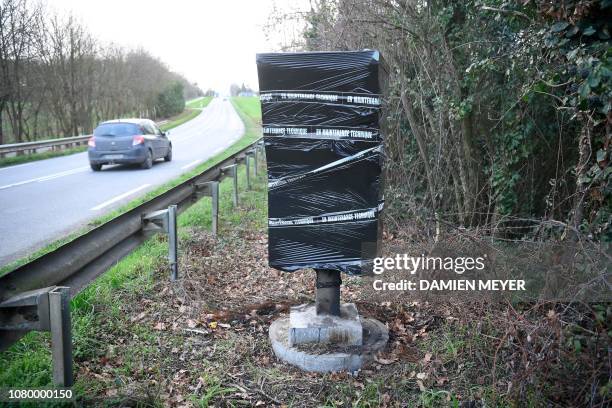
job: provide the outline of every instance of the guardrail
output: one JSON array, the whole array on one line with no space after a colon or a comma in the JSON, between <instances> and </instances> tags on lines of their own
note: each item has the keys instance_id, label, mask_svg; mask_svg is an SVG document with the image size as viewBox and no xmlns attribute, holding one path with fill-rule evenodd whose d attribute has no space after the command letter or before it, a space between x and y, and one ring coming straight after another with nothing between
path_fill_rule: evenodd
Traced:
<instances>
[{"instance_id":1,"label":"guardrail","mask_svg":"<svg viewBox=\"0 0 612 408\"><path fill-rule=\"evenodd\" d=\"M78 136L45 140L10 144L0 144L0 158L2 158L9 154L16 153L14 154L24 153L31 154L35 153L40 149L47 148L51 148L52 151L62 147L76 147L82 144L85 144L92 135L81 135L83 136ZM165 120L155 123L160 126L169 122L168 120Z\"/></svg>"},{"instance_id":2,"label":"guardrail","mask_svg":"<svg viewBox=\"0 0 612 408\"><path fill-rule=\"evenodd\" d=\"M8 154L13 153L17 154L22 153L36 153L39 149L46 148L50 148L53 150L60 147L75 147L86 143L91 136L92 135L82 135L84 136L79 136L46 140L12 144L4 144L0 145L0 158L4 157Z\"/></svg>"},{"instance_id":3,"label":"guardrail","mask_svg":"<svg viewBox=\"0 0 612 408\"><path fill-rule=\"evenodd\" d=\"M256 173L258 151L264 147L261 138L230 157L159 195L120 215L50 252L0 277L0 351L6 349L31 330L52 331L53 366L54 382L59 385L68 386L72 383L72 364L70 340L70 320L68 302L91 282L133 251L142 243L155 233L164 232L169 235L169 260L172 280L178 278L176 216L203 196L212 196L213 234L217 234L218 216L218 182L227 177L233 177L233 204L238 205L237 165L245 163L247 171L247 188L250 188L250 161L254 158L254 168Z\"/></svg>"}]
</instances>

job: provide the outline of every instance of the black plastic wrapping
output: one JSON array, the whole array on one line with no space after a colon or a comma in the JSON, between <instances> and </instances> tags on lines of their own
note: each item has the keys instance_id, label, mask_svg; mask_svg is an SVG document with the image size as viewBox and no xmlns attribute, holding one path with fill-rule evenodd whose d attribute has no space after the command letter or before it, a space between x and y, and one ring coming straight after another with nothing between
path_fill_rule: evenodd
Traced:
<instances>
[{"instance_id":1,"label":"black plastic wrapping","mask_svg":"<svg viewBox=\"0 0 612 408\"><path fill-rule=\"evenodd\" d=\"M383 157L381 129L381 95L386 73L378 51L367 50L354 52L283 53L257 54L257 62L268 175L269 263L274 268L290 271L306 268L338 270L350 274L360 274L368 271L374 257L378 256L382 226L380 217L384 202L381 174Z\"/></svg>"}]
</instances>

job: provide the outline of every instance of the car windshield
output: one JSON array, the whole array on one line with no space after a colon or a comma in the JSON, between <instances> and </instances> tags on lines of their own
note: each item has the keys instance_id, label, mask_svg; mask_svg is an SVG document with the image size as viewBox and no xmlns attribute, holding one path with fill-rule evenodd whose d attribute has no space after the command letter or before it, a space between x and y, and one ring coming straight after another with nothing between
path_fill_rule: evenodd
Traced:
<instances>
[{"instance_id":1,"label":"car windshield","mask_svg":"<svg viewBox=\"0 0 612 408\"><path fill-rule=\"evenodd\" d=\"M142 134L140 127L136 124L130 123L108 123L98 126L94 131L94 136L131 136L135 135Z\"/></svg>"}]
</instances>

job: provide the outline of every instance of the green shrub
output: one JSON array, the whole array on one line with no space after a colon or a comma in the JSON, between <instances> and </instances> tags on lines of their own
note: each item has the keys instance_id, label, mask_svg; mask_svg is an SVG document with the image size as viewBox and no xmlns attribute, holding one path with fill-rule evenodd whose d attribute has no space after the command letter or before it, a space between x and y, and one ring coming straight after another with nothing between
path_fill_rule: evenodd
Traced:
<instances>
[{"instance_id":1,"label":"green shrub","mask_svg":"<svg viewBox=\"0 0 612 408\"><path fill-rule=\"evenodd\" d=\"M183 94L183 86L179 81L175 81L162 91L157 97L157 101L156 106L158 115L162 117L169 117L181 113L185 107L185 100Z\"/></svg>"}]
</instances>

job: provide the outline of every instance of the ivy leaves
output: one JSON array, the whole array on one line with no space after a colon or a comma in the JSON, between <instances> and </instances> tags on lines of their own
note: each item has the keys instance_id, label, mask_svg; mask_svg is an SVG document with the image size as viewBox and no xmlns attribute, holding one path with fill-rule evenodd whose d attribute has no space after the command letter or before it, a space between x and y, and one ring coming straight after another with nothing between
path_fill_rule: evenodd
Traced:
<instances>
[{"instance_id":1,"label":"ivy leaves","mask_svg":"<svg viewBox=\"0 0 612 408\"><path fill-rule=\"evenodd\" d=\"M568 22L564 21L561 21L556 23L551 26L550 31L553 33L558 33L564 30L570 25Z\"/></svg>"},{"instance_id":2,"label":"ivy leaves","mask_svg":"<svg viewBox=\"0 0 612 408\"><path fill-rule=\"evenodd\" d=\"M565 106L580 111L591 111L602 116L595 119L596 124L600 121L605 120L606 115L612 108L612 91L610 86L612 69L612 58L610 44L610 11L612 7L612 0L606 0L592 6L584 2L577 2L573 10L564 10L566 19L568 15L572 18L554 22L545 34L545 44L552 57L564 57L567 63L562 75L551 79L559 82L568 84L566 95L562 100ZM594 12L590 7L598 7L604 12Z\"/></svg>"}]
</instances>

